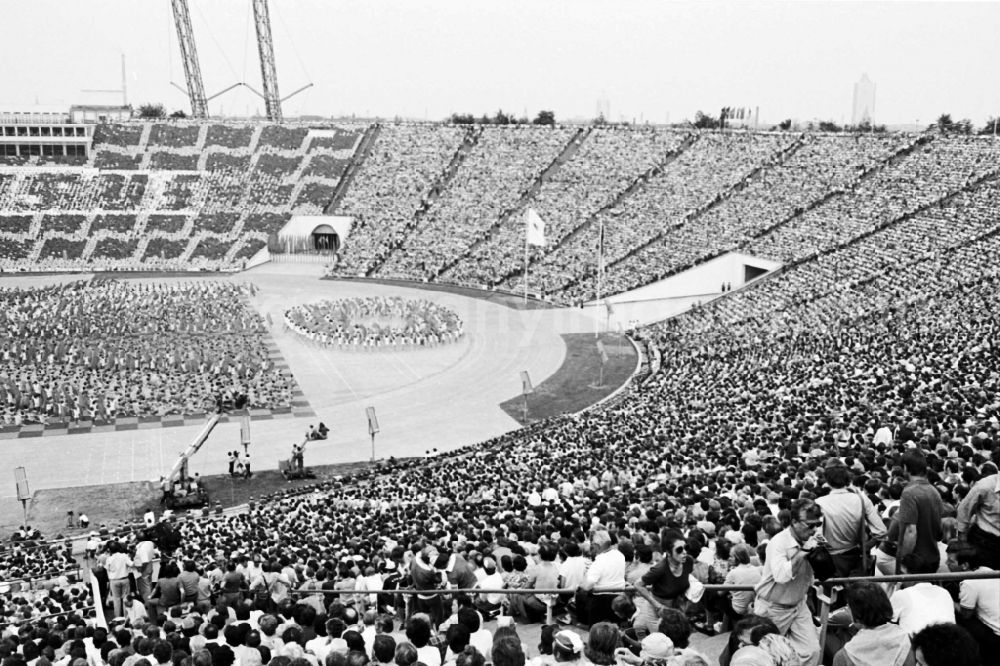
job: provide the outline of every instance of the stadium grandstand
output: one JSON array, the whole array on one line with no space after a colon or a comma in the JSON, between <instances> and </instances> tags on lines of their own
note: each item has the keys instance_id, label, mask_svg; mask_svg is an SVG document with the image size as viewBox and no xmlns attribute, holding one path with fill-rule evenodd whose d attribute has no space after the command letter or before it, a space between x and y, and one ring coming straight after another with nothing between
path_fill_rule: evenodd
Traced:
<instances>
[{"instance_id":1,"label":"stadium grandstand","mask_svg":"<svg viewBox=\"0 0 1000 666\"><path fill-rule=\"evenodd\" d=\"M0 439L14 476L14 492L0 494L0 666L973 666L991 664L1000 649L1000 138L947 115L911 127L872 125L876 87L867 74L855 85L853 125L791 120L761 124L761 108L744 101L693 122L613 121L606 92L594 118L453 115L447 121L349 115L385 91L398 98L448 97L447 78L464 87L463 99L479 99L476 79L507 85L509 74L519 94L601 81L605 66L561 39L568 35L617 69L622 86L670 89L677 97L720 95L705 68L716 33L690 32L698 46L680 60L643 42L683 43L639 2L615 18L634 32L635 59L621 59L605 7L551 15L526 4L491 14L492 24L462 24L462 2L446 20L411 14L404 27L450 59L425 63L418 42L381 30L378 2L352 21L352 3L313 3L304 15L322 36L324 76L336 76L337 105L284 102L314 87L306 69L316 54L295 27L299 3L275 3L275 39L293 53L309 83L279 95L268 1L243 2L246 16L227 16L220 53L245 25L243 73L223 58L236 82L207 96L187 0L171 0L190 111L128 106L128 86L159 90L125 66L118 105L74 105L66 112L0 112ZM760 97L781 97L753 78L773 57L789 68L772 76L797 95L820 94L791 72L834 44L782 5L782 30L750 23L770 14L766 3L725 18L754 36L751 46L717 48ZM900 11L893 60L919 61L907 41L950 45L935 56L954 78L947 20L927 39ZM265 110L224 118L218 98L250 92ZM261 74L261 93L245 81L253 25ZM95 17L86 35L96 53L113 17ZM211 23L216 3L197 3L199 31ZM18 6L10 43L31 32ZM963 39L991 21L957 20ZM940 81L929 66L918 84L930 91ZM42 75L47 54L24 54ZM861 2L850 30L871 16ZM379 56L391 54L393 72L378 69ZM785 40L806 38L793 59ZM677 61L692 80L670 79ZM836 49L858 42L837 32ZM129 29L153 42L139 20Z\"/></svg>"},{"instance_id":2,"label":"stadium grandstand","mask_svg":"<svg viewBox=\"0 0 1000 666\"><path fill-rule=\"evenodd\" d=\"M559 307L629 293L736 252L777 268L734 289L724 283L682 314L630 332L645 361L614 398L575 415L557 416L430 458L402 459L262 498L231 513L169 519L181 545L155 540L163 559L152 586L146 531L132 530L135 590L120 591L125 548L108 527L83 538L98 563L93 587L84 585L72 547L20 530L2 558L8 581L48 580L40 593L25 581L2 593L9 626L54 615L49 631L63 643L73 623L124 615L136 630L152 622L167 632L150 649L195 654L207 629L171 641L171 629L220 602L259 620L247 636L215 620L233 654L324 656L338 640L421 644L428 620L436 628L455 610L443 649L463 653L463 622L472 636L499 611L528 627L555 614L595 648L608 626L629 625L624 641L667 635L678 657L714 647L708 637L756 619L739 588L719 584L760 580L769 571L764 544L793 528L803 501L826 507L847 484L870 510L872 532L890 539L871 549L871 568L845 567L839 575L995 571L998 564L987 495L994 491L998 460L997 271L1000 144L991 137L956 137L938 133L858 135L617 127L508 127L384 123L350 126L159 122L97 125L86 164L41 163L32 156L0 172L3 266L6 273L69 272L52 284L4 288L3 378L6 432L141 422L192 424L216 407L291 414L301 390L273 346L255 283L217 282L213 272L239 270L252 255L314 253L315 247L281 247L276 238L294 217L347 217L352 226L323 258L328 284L388 283L498 293L524 290ZM932 558L897 558L907 493L921 469L935 495ZM979 582L996 592L996 577L951 583L962 621L988 650L990 611L968 600ZM603 562L622 557L620 576L605 580L627 591L617 602L588 591L583 559L590 551ZM115 281L109 270L202 272L188 281ZM805 664L820 657L819 646L787 637L760 641L765 651L798 650ZM444 580L453 587L501 590L445 597L432 592L406 600L386 588L438 588ZM529 207L545 220L546 245L525 245L524 216ZM901 616L906 590L886 582L873 588ZM267 632L293 620L323 645L284 628L281 644ZM848 637L824 623L826 656ZM678 558L677 587L652 583ZM398 306L377 297L366 305L388 313ZM353 340L374 340L377 329L354 329ZM704 597L682 592L709 584ZM680 538L685 556L668 553Z\"/></svg>"}]
</instances>

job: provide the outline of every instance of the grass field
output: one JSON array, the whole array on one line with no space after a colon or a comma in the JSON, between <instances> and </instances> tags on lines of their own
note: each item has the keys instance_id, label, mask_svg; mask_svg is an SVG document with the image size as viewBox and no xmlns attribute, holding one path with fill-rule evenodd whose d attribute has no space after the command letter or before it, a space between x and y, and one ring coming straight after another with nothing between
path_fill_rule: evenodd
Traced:
<instances>
[{"instance_id":1,"label":"grass field","mask_svg":"<svg viewBox=\"0 0 1000 666\"><path fill-rule=\"evenodd\" d=\"M92 528L101 524L118 525L125 521L139 521L148 510L160 513L163 509L159 502L160 492L156 484L151 482L137 482L35 491L28 508L29 524L48 535L76 536L88 530L66 527L67 511L82 512L88 516ZM255 473L251 479L234 479L226 475L202 477L213 507L218 500L225 509L280 491L307 486L321 479L346 474L369 467L367 462L313 467L317 480L286 481L279 472L271 470ZM6 535L21 525L23 518L21 506L15 501L0 502L0 529ZM191 466L197 467L195 458Z\"/></svg>"},{"instance_id":2,"label":"grass field","mask_svg":"<svg viewBox=\"0 0 1000 666\"><path fill-rule=\"evenodd\" d=\"M609 359L603 370L603 381L598 384L601 379L601 358L597 350L594 334L562 334L567 348L566 356L558 371L534 388L534 392L528 396L528 421L532 422L560 414L577 412L607 396L628 380L635 368L636 362L636 352L631 343L622 336L603 334L600 338ZM522 422L524 399L519 396L501 403L501 408L514 418Z\"/></svg>"}]
</instances>

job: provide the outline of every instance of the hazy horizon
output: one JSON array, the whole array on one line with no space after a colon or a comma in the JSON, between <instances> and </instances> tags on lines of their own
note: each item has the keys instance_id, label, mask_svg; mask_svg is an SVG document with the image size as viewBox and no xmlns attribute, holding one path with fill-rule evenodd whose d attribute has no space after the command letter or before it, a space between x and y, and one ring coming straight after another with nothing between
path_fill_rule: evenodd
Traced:
<instances>
[{"instance_id":1,"label":"hazy horizon","mask_svg":"<svg viewBox=\"0 0 1000 666\"><path fill-rule=\"evenodd\" d=\"M349 116L441 120L453 113L492 114L499 109L521 116L552 109L559 120L595 118L600 98L608 100L610 120L662 123L693 119L697 110L716 116L722 106L759 107L762 124L784 120L850 122L853 85L866 73L876 85L874 122L893 125L929 124L944 112L979 126L1000 112L1000 92L992 82L991 67L1000 57L1000 2L673 2L641 0L511 0L502 6L466 0L270 0L270 13L281 96L311 82L315 86L283 103L286 116ZM0 74L0 111L121 103L121 94L81 92L86 89L120 89L120 56L126 56L129 103L162 103L169 111L190 109L186 95L170 84L185 85L170 0L35 0L29 3L0 0L9 28L0 44L0 56L8 65ZM206 94L210 95L242 80L260 90L260 73L250 0L188 0ZM263 111L262 100L240 87L209 102L210 114L242 117Z\"/></svg>"}]
</instances>

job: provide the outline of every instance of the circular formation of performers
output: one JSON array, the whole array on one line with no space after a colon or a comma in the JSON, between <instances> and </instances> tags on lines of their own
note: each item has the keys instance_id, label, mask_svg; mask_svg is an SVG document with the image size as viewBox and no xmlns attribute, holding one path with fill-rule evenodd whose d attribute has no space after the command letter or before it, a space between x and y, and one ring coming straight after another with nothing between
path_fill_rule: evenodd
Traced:
<instances>
[{"instance_id":1,"label":"circular formation of performers","mask_svg":"<svg viewBox=\"0 0 1000 666\"><path fill-rule=\"evenodd\" d=\"M285 312L285 323L289 328L316 343L341 349L371 349L382 348L409 349L435 346L456 341L463 335L463 322L452 310L424 299L412 300L395 297L360 297L338 300L326 300L316 303L297 306Z\"/></svg>"}]
</instances>

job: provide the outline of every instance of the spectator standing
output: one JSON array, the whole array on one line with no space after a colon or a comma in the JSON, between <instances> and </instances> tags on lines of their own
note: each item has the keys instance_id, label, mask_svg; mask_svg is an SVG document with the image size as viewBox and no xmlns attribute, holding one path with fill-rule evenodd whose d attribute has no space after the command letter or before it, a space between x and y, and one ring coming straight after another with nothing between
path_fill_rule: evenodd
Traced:
<instances>
[{"instance_id":1,"label":"spectator standing","mask_svg":"<svg viewBox=\"0 0 1000 666\"><path fill-rule=\"evenodd\" d=\"M818 498L816 502L822 509L824 521L823 533L829 547L837 575L841 577L856 575L868 575L869 571L862 571L863 550L867 551L870 546L867 533L870 533L872 539L880 540L886 536L886 528L875 507L867 497L850 489L850 469L838 458L832 458L825 464L825 479L831 490L829 494Z\"/></svg>"},{"instance_id":2,"label":"spectator standing","mask_svg":"<svg viewBox=\"0 0 1000 666\"><path fill-rule=\"evenodd\" d=\"M806 602L806 597L814 578L813 570L807 559L808 553L818 545L816 535L822 524L822 510L813 500L800 499L793 502L791 508L791 524L775 536L766 546L766 559L762 571L762 579L755 589L756 597L754 608L755 614L771 619L783 635L787 636L801 659L804 666L817 666L820 658L819 638Z\"/></svg>"},{"instance_id":3,"label":"spectator standing","mask_svg":"<svg viewBox=\"0 0 1000 666\"><path fill-rule=\"evenodd\" d=\"M688 552L688 546L683 534L675 530L665 530L661 536L661 548L664 554L663 558L635 583L637 594L648 602L651 611L655 613L664 608L675 608L683 610L685 604L685 593L690 586L690 578L694 563ZM649 617L644 615L637 618L635 624L639 629L644 629L650 633L656 632L657 616Z\"/></svg>"},{"instance_id":4,"label":"spectator standing","mask_svg":"<svg viewBox=\"0 0 1000 666\"><path fill-rule=\"evenodd\" d=\"M940 562L940 552L938 544L942 536L941 522L943 505L939 492L929 482L927 476L927 463L924 455L919 449L911 448L903 455L902 461L910 482L903 490L896 518L899 525L899 539L896 556L897 572L899 572L904 558L911 553L917 554L921 559L933 564L930 573L936 571Z\"/></svg>"},{"instance_id":5,"label":"spectator standing","mask_svg":"<svg viewBox=\"0 0 1000 666\"><path fill-rule=\"evenodd\" d=\"M117 541L112 541L109 546L111 553L105 564L109 581L109 586L114 608L115 617L124 617L124 600L129 591L129 571L134 563L125 551L124 545Z\"/></svg>"},{"instance_id":6,"label":"spectator standing","mask_svg":"<svg viewBox=\"0 0 1000 666\"><path fill-rule=\"evenodd\" d=\"M143 601L147 601L150 596L152 588L152 583L153 563L156 556L156 548L154 543L149 537L148 533L144 532L140 541L136 544L135 551L134 564L137 570L136 575L137 592Z\"/></svg>"},{"instance_id":7,"label":"spectator standing","mask_svg":"<svg viewBox=\"0 0 1000 666\"><path fill-rule=\"evenodd\" d=\"M957 508L957 520L958 538L966 541L980 549L983 564L994 570L1000 570L1000 474L994 473L977 480ZM1000 448L996 448L993 455L994 462L1000 465Z\"/></svg>"}]
</instances>

